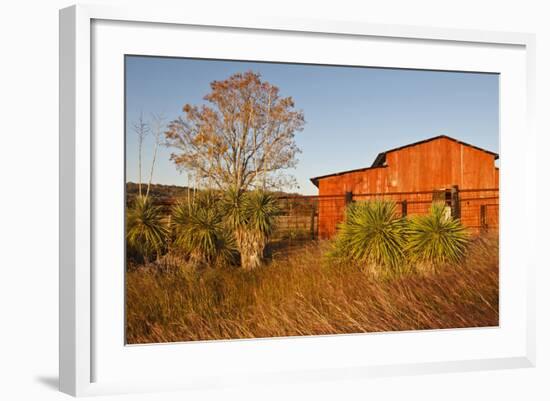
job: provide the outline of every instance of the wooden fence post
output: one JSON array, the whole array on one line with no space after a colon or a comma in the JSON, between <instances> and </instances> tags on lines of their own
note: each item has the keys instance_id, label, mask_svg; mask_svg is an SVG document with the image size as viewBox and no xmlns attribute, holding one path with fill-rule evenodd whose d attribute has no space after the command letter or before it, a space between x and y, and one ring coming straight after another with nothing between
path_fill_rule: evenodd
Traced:
<instances>
[{"instance_id":1,"label":"wooden fence post","mask_svg":"<svg viewBox=\"0 0 550 401\"><path fill-rule=\"evenodd\" d=\"M292 246L292 240L293 234L291 226L292 212L292 203L290 199L290 198L287 199L288 205L288 216L286 220L287 231L289 235L288 236L288 242L289 246Z\"/></svg>"},{"instance_id":2,"label":"wooden fence post","mask_svg":"<svg viewBox=\"0 0 550 401\"><path fill-rule=\"evenodd\" d=\"M406 199L401 202L402 210L402 218L406 217L407 215L407 201Z\"/></svg>"},{"instance_id":3,"label":"wooden fence post","mask_svg":"<svg viewBox=\"0 0 550 401\"><path fill-rule=\"evenodd\" d=\"M487 205L480 205L480 222L481 230L482 232L486 232L488 228L487 219Z\"/></svg>"},{"instance_id":4,"label":"wooden fence post","mask_svg":"<svg viewBox=\"0 0 550 401\"><path fill-rule=\"evenodd\" d=\"M311 205L310 225L311 240L312 239L313 241L316 237L315 224L316 207L316 203L317 203L315 199L313 199Z\"/></svg>"},{"instance_id":5,"label":"wooden fence post","mask_svg":"<svg viewBox=\"0 0 550 401\"><path fill-rule=\"evenodd\" d=\"M346 206L353 202L353 195L352 191L346 191L345 194L345 204Z\"/></svg>"},{"instance_id":6,"label":"wooden fence post","mask_svg":"<svg viewBox=\"0 0 550 401\"><path fill-rule=\"evenodd\" d=\"M461 217L460 202L459 187L457 185L453 185L451 189L451 216L455 219L460 219Z\"/></svg>"}]
</instances>

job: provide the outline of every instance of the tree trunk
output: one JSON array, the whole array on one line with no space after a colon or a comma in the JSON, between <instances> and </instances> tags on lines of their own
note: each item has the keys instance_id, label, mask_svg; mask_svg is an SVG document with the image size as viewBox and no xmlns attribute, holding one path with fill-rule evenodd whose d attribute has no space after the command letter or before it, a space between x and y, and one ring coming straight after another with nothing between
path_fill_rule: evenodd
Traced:
<instances>
[{"instance_id":1,"label":"tree trunk","mask_svg":"<svg viewBox=\"0 0 550 401\"><path fill-rule=\"evenodd\" d=\"M263 258L263 253L266 243L265 236L260 233L241 229L236 232L237 243L239 248L242 269L251 270L260 266Z\"/></svg>"}]
</instances>

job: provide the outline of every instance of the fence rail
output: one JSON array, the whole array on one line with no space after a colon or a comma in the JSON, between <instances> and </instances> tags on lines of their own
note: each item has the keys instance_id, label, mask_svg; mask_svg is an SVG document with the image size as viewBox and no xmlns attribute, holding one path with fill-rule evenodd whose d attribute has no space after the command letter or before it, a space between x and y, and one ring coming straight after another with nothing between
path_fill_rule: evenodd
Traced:
<instances>
[{"instance_id":1,"label":"fence rail","mask_svg":"<svg viewBox=\"0 0 550 401\"><path fill-rule=\"evenodd\" d=\"M442 190L407 192L372 193L353 193L349 192L337 195L292 195L278 196L279 206L282 211L278 217L275 231L272 237L275 248L280 247L286 248L310 240L331 238L336 232L339 223L343 220L346 206L353 202L360 202L378 199L396 202L398 212L402 217L428 213L432 204L436 202L444 202L452 216L459 219L471 232L476 233L493 230L498 230L499 222L499 188L473 188L461 189L456 187ZM173 197L164 199L157 199L156 203L168 212L170 208L176 201Z\"/></svg>"},{"instance_id":2,"label":"fence rail","mask_svg":"<svg viewBox=\"0 0 550 401\"><path fill-rule=\"evenodd\" d=\"M290 243L306 239L329 238L335 234L339 223L343 220L346 206L350 203L379 199L384 200L394 201L401 216L409 216L428 213L432 204L436 202L444 202L452 216L461 220L464 225L473 233L498 229L499 213L499 195L498 188L474 188L462 189L454 187L443 190L439 190L408 192L375 193L350 193L335 195L307 196L284 196L279 198L283 214L279 218L276 238Z\"/></svg>"}]
</instances>

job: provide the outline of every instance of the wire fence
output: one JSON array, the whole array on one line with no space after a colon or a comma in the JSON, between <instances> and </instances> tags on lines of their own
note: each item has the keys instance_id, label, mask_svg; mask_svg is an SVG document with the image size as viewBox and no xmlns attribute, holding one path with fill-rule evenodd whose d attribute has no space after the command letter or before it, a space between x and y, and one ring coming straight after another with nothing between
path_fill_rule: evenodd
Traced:
<instances>
[{"instance_id":1,"label":"wire fence","mask_svg":"<svg viewBox=\"0 0 550 401\"><path fill-rule=\"evenodd\" d=\"M379 193L356 193L348 192L344 194L313 196L294 195L278 196L279 207L281 211L276 220L275 230L271 238L271 248L275 251L282 249L287 250L308 241L320 239L330 239L335 235L339 224L343 221L346 207L353 202L362 202L374 200L383 200L395 202L396 206L396 212L403 217L429 213L431 205L436 202L443 203L448 210L449 215L458 219L474 234L498 230L499 224L499 188L467 189L461 189L455 186L449 189L426 191ZM170 208L176 202L175 198L156 199L155 203L160 206L169 214Z\"/></svg>"},{"instance_id":2,"label":"wire fence","mask_svg":"<svg viewBox=\"0 0 550 401\"><path fill-rule=\"evenodd\" d=\"M498 188L478 189L461 189L454 187L446 190L382 193L348 193L341 195L319 196L285 196L279 197L280 205L282 212L277 221L277 228L273 240L285 242L289 245L301 241L315 239L327 239L334 236L338 228L338 224L343 220L347 205L353 202L361 202L373 200L385 200L395 202L397 213L403 217L429 213L431 205L436 202L443 203L448 210L449 215L460 220L473 234L477 234L488 231L498 230L499 220L499 193Z\"/></svg>"}]
</instances>

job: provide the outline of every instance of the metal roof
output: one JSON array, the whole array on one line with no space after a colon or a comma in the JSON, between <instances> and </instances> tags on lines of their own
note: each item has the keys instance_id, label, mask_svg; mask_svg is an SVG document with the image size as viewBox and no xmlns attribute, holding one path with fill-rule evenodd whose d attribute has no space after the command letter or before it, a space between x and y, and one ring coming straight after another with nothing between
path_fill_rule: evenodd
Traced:
<instances>
[{"instance_id":1,"label":"metal roof","mask_svg":"<svg viewBox=\"0 0 550 401\"><path fill-rule=\"evenodd\" d=\"M319 179L351 173L363 171L378 168L385 168L386 154L393 152L432 141L439 139L447 139L455 142L478 150L489 154L493 156L496 161L500 156L496 153L476 146L445 135L440 135L412 143L385 151L378 154L371 166L357 169L350 170L314 177L309 180L317 187Z\"/></svg>"}]
</instances>

